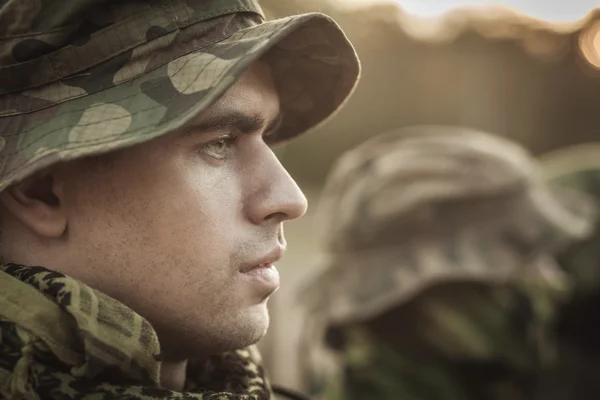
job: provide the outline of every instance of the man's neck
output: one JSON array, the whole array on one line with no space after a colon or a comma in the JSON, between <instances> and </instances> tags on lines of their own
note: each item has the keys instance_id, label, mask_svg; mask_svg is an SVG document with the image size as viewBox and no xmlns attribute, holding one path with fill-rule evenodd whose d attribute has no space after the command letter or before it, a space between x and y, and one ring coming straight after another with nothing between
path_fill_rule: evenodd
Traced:
<instances>
[{"instance_id":1,"label":"man's neck","mask_svg":"<svg viewBox=\"0 0 600 400\"><path fill-rule=\"evenodd\" d=\"M186 381L186 372L188 360L168 361L166 360L161 363L161 374L160 372L161 385L163 388L175 391L183 391Z\"/></svg>"}]
</instances>

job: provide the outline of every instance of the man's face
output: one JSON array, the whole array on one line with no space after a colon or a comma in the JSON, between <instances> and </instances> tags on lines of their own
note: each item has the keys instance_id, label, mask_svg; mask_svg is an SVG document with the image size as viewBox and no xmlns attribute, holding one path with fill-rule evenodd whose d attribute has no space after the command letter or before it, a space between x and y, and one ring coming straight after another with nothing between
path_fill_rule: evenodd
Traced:
<instances>
[{"instance_id":1,"label":"man's face","mask_svg":"<svg viewBox=\"0 0 600 400\"><path fill-rule=\"evenodd\" d=\"M165 356L175 358L211 354L252 344L263 336L269 323L266 301L278 286L278 276L267 265L277 260L285 249L282 222L302 216L306 210L306 198L263 140L279 119L279 100L267 67L256 63L241 78L211 109L196 118L187 128L151 142L124 150L116 154L109 167L85 167L86 160L65 165L63 195L69 213L67 261L51 267L70 275L123 302L148 319L158 332Z\"/></svg>"}]
</instances>

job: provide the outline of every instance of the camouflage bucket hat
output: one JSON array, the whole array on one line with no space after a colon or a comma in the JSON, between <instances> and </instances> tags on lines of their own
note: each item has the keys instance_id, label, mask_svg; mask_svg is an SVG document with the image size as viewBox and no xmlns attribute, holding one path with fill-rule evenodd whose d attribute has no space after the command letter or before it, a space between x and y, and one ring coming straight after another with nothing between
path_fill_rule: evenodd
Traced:
<instances>
[{"instance_id":1,"label":"camouflage bucket hat","mask_svg":"<svg viewBox=\"0 0 600 400\"><path fill-rule=\"evenodd\" d=\"M329 324L342 324L372 318L415 297L427 288L440 283L468 281L502 282L515 279L530 279L562 281L563 277L552 254L571 242L591 235L596 208L587 196L549 188L542 183L535 160L522 148L513 142L485 133L456 127L423 126L409 128L378 137L345 154L335 165L324 190L317 220L326 248L324 264L317 275L304 286L299 295L311 313Z\"/></svg>"},{"instance_id":2,"label":"camouflage bucket hat","mask_svg":"<svg viewBox=\"0 0 600 400\"><path fill-rule=\"evenodd\" d=\"M0 0L0 191L38 170L56 162L109 151L144 142L179 128L200 112L206 109L230 87L252 62L262 57L269 63L280 98L283 119L281 129L270 139L275 145L323 122L340 108L354 89L360 72L360 66L353 47L333 20L320 13L305 14L265 22L262 11L254 0L122 0Z\"/></svg>"}]
</instances>

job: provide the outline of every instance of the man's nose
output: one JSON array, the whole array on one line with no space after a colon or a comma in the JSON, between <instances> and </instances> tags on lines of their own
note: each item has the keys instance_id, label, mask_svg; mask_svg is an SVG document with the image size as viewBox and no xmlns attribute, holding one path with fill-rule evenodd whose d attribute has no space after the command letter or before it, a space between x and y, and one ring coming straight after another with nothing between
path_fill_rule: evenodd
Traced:
<instances>
[{"instance_id":1,"label":"man's nose","mask_svg":"<svg viewBox=\"0 0 600 400\"><path fill-rule=\"evenodd\" d=\"M254 177L250 177L252 188L247 210L249 218L256 224L261 224L267 221L281 222L298 218L304 215L307 210L307 199L297 184L280 162L272 151L267 147L261 151L261 161L255 164Z\"/></svg>"}]
</instances>

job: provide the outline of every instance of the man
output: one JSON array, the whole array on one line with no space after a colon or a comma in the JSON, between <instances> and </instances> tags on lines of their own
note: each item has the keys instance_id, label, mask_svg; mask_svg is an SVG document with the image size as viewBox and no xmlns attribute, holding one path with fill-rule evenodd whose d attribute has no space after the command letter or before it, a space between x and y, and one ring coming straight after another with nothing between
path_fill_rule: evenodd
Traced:
<instances>
[{"instance_id":1,"label":"man","mask_svg":"<svg viewBox=\"0 0 600 400\"><path fill-rule=\"evenodd\" d=\"M508 140L468 129L430 126L406 129L373 139L344 155L334 168L325 187L318 220L326 247L325 267L300 293L308 314L303 366L310 391L327 399L351 399L488 400L598 398L600 387L565 368L583 364L569 360L570 350L555 329L574 286L556 256L593 236L598 213L596 204L583 194L542 185L535 162L525 150Z\"/></svg>"},{"instance_id":2,"label":"man","mask_svg":"<svg viewBox=\"0 0 600 400\"><path fill-rule=\"evenodd\" d=\"M0 397L11 399L119 398L268 399L272 395L254 346L268 327L267 299L280 285L275 265L286 249L282 222L300 217L306 210L305 198L270 148L321 123L341 107L355 87L360 68L354 50L338 26L325 15L313 13L266 22L254 0L162 0L144 1L74 0L0 1L0 252L4 264L0 268Z\"/></svg>"}]
</instances>

